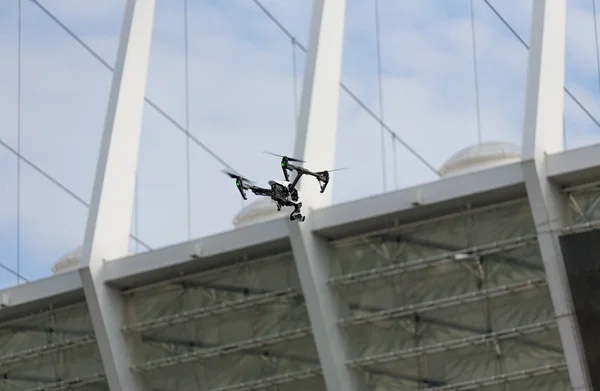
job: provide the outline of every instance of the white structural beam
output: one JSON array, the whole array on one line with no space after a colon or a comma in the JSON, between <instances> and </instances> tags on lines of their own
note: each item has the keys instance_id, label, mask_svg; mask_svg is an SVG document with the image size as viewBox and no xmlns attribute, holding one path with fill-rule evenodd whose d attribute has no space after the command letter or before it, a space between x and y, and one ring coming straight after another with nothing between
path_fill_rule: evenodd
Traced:
<instances>
[{"instance_id":1,"label":"white structural beam","mask_svg":"<svg viewBox=\"0 0 600 391\"><path fill-rule=\"evenodd\" d=\"M102 273L106 280L111 285L121 288L131 288L175 277L225 265L239 260L261 257L289 251L290 247L286 221L282 218L267 221L198 239L130 256L116 262L109 262L105 264Z\"/></svg>"},{"instance_id":2,"label":"white structural beam","mask_svg":"<svg viewBox=\"0 0 600 391\"><path fill-rule=\"evenodd\" d=\"M341 67L345 18L345 0L313 0L313 7L299 115L297 126L294 156L308 162L308 169L321 170L332 169L335 162L335 154L339 99L339 85L341 74ZM299 186L303 203L313 208L328 206L332 203L332 190L333 175L326 192L321 195L318 182L312 178L304 177Z\"/></svg>"},{"instance_id":3,"label":"white structural beam","mask_svg":"<svg viewBox=\"0 0 600 391\"><path fill-rule=\"evenodd\" d=\"M563 149L564 78L565 60L566 16L566 0L534 0L533 5L530 48L529 52L523 141L522 162L523 175L538 236L538 242L543 260L550 292L555 311L572 387L578 390L592 390L573 305L558 237L559 230L565 226L566 203L558 187L549 181L546 166L547 154L556 153Z\"/></svg>"},{"instance_id":4,"label":"white structural beam","mask_svg":"<svg viewBox=\"0 0 600 391\"><path fill-rule=\"evenodd\" d=\"M29 283L15 286L4 290L0 290L0 323L14 319L21 316L26 316L39 311L50 306L58 306L64 304L68 304L83 300L83 295L81 279L78 270L63 273Z\"/></svg>"},{"instance_id":5,"label":"white structural beam","mask_svg":"<svg viewBox=\"0 0 600 391\"><path fill-rule=\"evenodd\" d=\"M332 276L330 272L331 248L325 240L314 235L309 228L290 222L290 236L295 260L313 332L314 339L322 368L324 378L328 391L342 391L346 390L355 391L364 390L363 381L354 370L345 363L354 358L351 342L348 337L345 329L338 325L338 321L351 316L350 309L348 305L328 283Z\"/></svg>"},{"instance_id":6,"label":"white structural beam","mask_svg":"<svg viewBox=\"0 0 600 391\"><path fill-rule=\"evenodd\" d=\"M350 341L345 337L345 331L338 327L338 320L348 316L349 307L334 289L328 285L330 255L328 245L323 239L316 237L309 225L311 209L330 206L332 201L331 186L322 194L316 180L304 177L300 185L303 213L307 215L307 221L302 223L288 221L291 244L319 357L326 386L329 391L358 391L364 389L360 377L345 363L352 358ZM314 0L302 96L297 128L294 156L310 163L309 169L317 170L333 168L335 155L341 69L345 15L345 0Z\"/></svg>"},{"instance_id":7,"label":"white structural beam","mask_svg":"<svg viewBox=\"0 0 600 391\"><path fill-rule=\"evenodd\" d=\"M597 182L600 178L600 143L592 145L547 155L546 160L546 174L556 183L562 185L570 186L579 185L591 182Z\"/></svg>"},{"instance_id":8,"label":"white structural beam","mask_svg":"<svg viewBox=\"0 0 600 391\"><path fill-rule=\"evenodd\" d=\"M127 0L103 133L84 241L81 261L84 266L80 271L85 295L109 386L112 391L142 391L146 389L140 379L130 371L134 350L120 331L125 311L123 298L119 291L107 286L100 271L104 262L120 258L128 254L140 136L155 8L155 0Z\"/></svg>"},{"instance_id":9,"label":"white structural beam","mask_svg":"<svg viewBox=\"0 0 600 391\"><path fill-rule=\"evenodd\" d=\"M445 178L429 183L386 193L354 201L334 205L314 211L311 217L311 224L317 233L328 237L337 238L369 231L374 227L378 229L395 221L400 224L443 215L451 211L463 210L467 203L474 206L491 204L526 195L521 166L518 162L476 172Z\"/></svg>"}]
</instances>

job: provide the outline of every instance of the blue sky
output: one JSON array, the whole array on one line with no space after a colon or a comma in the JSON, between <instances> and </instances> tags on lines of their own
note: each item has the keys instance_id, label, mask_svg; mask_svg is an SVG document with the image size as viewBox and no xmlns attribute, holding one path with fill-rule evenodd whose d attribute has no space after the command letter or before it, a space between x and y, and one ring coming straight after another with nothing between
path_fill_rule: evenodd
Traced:
<instances>
[{"instance_id":1,"label":"blue sky","mask_svg":"<svg viewBox=\"0 0 600 391\"><path fill-rule=\"evenodd\" d=\"M264 150L290 154L294 137L294 120L291 43L251 0L190 0L190 131L237 170L260 182L280 175L277 161L260 153ZM477 141L469 0L380 0L385 122L437 168L453 153ZM23 57L21 153L84 199L89 200L111 75L33 3L23 1ZM146 105L140 156L138 209L139 236L154 247L186 240L185 136ZM475 6L483 140L520 141L527 53L482 0L475 0ZM57 257L81 243L87 209L25 165L21 165L21 271L29 280L46 276ZM382 192L379 126L342 91L335 165L352 168L342 173L333 190L336 203ZM183 41L183 0L158 0L147 95L180 123L185 120ZM193 237L231 229L231 220L242 204L230 182L220 173L222 167L197 146L191 145ZM374 10L372 1L348 0L342 80L374 111L378 113ZM591 0L569 0L567 50L567 85L595 116L600 117L598 76ZM112 65L125 1L80 2L72 0L39 0L45 6ZM0 7L0 140L16 147L17 0L1 1ZM16 158L0 147L0 262L16 270ZM302 0L263 0L263 4L305 45L307 39L311 2ZM566 104L568 148L600 142L600 132L567 97ZM436 180L434 176L399 144L396 148L396 178L399 187ZM531 0L490 1L527 42L528 38ZM386 138L387 190L393 189L392 145ZM16 281L0 269L0 289ZM297 50L299 88L305 56Z\"/></svg>"}]
</instances>

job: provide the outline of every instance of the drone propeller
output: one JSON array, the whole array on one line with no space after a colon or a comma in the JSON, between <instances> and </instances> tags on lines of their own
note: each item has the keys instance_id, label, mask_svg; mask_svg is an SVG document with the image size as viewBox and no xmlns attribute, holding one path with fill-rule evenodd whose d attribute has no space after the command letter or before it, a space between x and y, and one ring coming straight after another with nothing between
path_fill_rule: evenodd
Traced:
<instances>
[{"instance_id":1,"label":"drone propeller","mask_svg":"<svg viewBox=\"0 0 600 391\"><path fill-rule=\"evenodd\" d=\"M266 151L263 152L266 154L267 154L283 158L287 158L288 161L293 162L305 163L305 161L289 157L281 155Z\"/></svg>"},{"instance_id":2,"label":"drone propeller","mask_svg":"<svg viewBox=\"0 0 600 391\"><path fill-rule=\"evenodd\" d=\"M222 172L231 178L235 179L251 184L256 183L242 176L231 172L226 170L222 170Z\"/></svg>"},{"instance_id":3,"label":"drone propeller","mask_svg":"<svg viewBox=\"0 0 600 391\"><path fill-rule=\"evenodd\" d=\"M328 172L332 172L346 170L350 168L346 167L342 167L344 168L339 168L331 170L327 170Z\"/></svg>"}]
</instances>

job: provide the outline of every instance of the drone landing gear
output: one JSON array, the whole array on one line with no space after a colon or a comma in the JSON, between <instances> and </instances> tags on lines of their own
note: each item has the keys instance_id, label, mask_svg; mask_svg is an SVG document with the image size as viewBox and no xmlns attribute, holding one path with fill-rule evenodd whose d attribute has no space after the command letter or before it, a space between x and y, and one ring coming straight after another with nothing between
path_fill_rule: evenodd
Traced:
<instances>
[{"instance_id":1,"label":"drone landing gear","mask_svg":"<svg viewBox=\"0 0 600 391\"><path fill-rule=\"evenodd\" d=\"M290 215L290 220L293 221L297 220L301 222L305 221L305 216L304 216L300 213L300 209L302 205L302 203L299 203L294 205L294 210Z\"/></svg>"}]
</instances>

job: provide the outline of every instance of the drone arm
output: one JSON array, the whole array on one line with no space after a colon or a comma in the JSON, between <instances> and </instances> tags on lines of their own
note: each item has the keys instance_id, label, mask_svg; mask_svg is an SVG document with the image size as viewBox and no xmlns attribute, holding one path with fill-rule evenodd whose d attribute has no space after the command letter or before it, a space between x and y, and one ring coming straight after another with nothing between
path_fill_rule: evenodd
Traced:
<instances>
[{"instance_id":1,"label":"drone arm","mask_svg":"<svg viewBox=\"0 0 600 391\"><path fill-rule=\"evenodd\" d=\"M288 181L289 181L288 167L283 162L282 164L282 169L284 176L285 180Z\"/></svg>"},{"instance_id":2,"label":"drone arm","mask_svg":"<svg viewBox=\"0 0 600 391\"><path fill-rule=\"evenodd\" d=\"M264 196L272 196L273 193L271 189L262 188L257 186L254 186L250 187L250 189L255 195Z\"/></svg>"},{"instance_id":3,"label":"drone arm","mask_svg":"<svg viewBox=\"0 0 600 391\"><path fill-rule=\"evenodd\" d=\"M297 172L297 175L291 185L294 189L302 175L306 174L307 175L315 177L319 181L320 191L322 194L325 190L329 182L329 171L313 172L301 167L292 166L291 164L287 166L293 169Z\"/></svg>"},{"instance_id":4,"label":"drone arm","mask_svg":"<svg viewBox=\"0 0 600 391\"><path fill-rule=\"evenodd\" d=\"M320 171L322 172L317 172L313 174L317 179L319 183L321 192L323 194L329 182L330 176L328 171Z\"/></svg>"},{"instance_id":5,"label":"drone arm","mask_svg":"<svg viewBox=\"0 0 600 391\"><path fill-rule=\"evenodd\" d=\"M305 172L299 171L297 171L297 174L295 178L291 184L291 188L295 188L300 179L304 173Z\"/></svg>"},{"instance_id":6,"label":"drone arm","mask_svg":"<svg viewBox=\"0 0 600 391\"><path fill-rule=\"evenodd\" d=\"M238 184L237 188L240 194L244 200L247 200L246 193L247 187L239 185Z\"/></svg>"}]
</instances>

